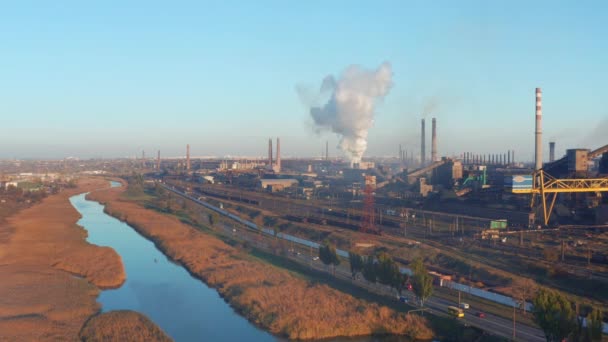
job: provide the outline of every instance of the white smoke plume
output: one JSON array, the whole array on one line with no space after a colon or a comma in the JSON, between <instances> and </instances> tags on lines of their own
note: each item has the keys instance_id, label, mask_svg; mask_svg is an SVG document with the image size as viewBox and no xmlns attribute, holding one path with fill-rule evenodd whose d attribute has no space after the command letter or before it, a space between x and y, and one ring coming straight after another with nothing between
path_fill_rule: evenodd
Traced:
<instances>
[{"instance_id":1,"label":"white smoke plume","mask_svg":"<svg viewBox=\"0 0 608 342\"><path fill-rule=\"evenodd\" d=\"M320 93L330 92L329 100L322 107L311 107L310 112L317 129L325 129L330 130L341 137L339 146L349 158L352 163L359 163L367 147L368 130L373 126L375 105L387 95L392 85L392 72L390 63L384 62L375 70L368 70L356 65L352 65L345 69L337 80L331 75L326 76L321 85Z\"/></svg>"}]
</instances>

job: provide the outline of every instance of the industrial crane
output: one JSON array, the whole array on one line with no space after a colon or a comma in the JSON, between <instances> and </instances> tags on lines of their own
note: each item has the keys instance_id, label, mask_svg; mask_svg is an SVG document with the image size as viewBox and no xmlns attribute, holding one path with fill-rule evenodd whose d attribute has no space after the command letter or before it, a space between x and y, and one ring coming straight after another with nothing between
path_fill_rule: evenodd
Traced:
<instances>
[{"instance_id":1,"label":"industrial crane","mask_svg":"<svg viewBox=\"0 0 608 342\"><path fill-rule=\"evenodd\" d=\"M535 207L536 202L540 199L543 211L543 216L544 224L548 225L558 193L565 193L603 192L608 192L608 178L591 178L557 179L548 174L542 169L533 173L533 187L527 190L520 190L519 193L528 193L532 194L531 204L531 208Z\"/></svg>"}]
</instances>

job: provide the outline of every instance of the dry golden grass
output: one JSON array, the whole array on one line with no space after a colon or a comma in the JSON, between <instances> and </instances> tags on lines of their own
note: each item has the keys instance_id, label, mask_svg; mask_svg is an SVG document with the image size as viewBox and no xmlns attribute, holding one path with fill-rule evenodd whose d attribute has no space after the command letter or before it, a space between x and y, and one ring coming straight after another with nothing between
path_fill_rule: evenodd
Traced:
<instances>
[{"instance_id":1,"label":"dry golden grass","mask_svg":"<svg viewBox=\"0 0 608 342\"><path fill-rule=\"evenodd\" d=\"M168 342L173 341L167 335L150 320L145 316L137 312L126 310L121 310L117 311L112 311L92 317L85 325L80 333L81 340L85 342L109 341L154 342Z\"/></svg>"},{"instance_id":2,"label":"dry golden grass","mask_svg":"<svg viewBox=\"0 0 608 342\"><path fill-rule=\"evenodd\" d=\"M105 204L108 213L125 221L142 234L155 242L164 253L182 264L191 272L219 291L233 306L251 320L273 333L296 339L316 339L340 336L354 336L376 334L399 334L427 340L433 336L426 321L418 316L408 316L378 305L360 300L324 285L312 284L281 269L250 259L241 251L231 247L216 238L198 231L182 223L176 218L145 209L137 204L121 198L122 188L93 192L89 198Z\"/></svg>"},{"instance_id":3,"label":"dry golden grass","mask_svg":"<svg viewBox=\"0 0 608 342\"><path fill-rule=\"evenodd\" d=\"M80 182L78 188L67 190L44 199L42 203L21 211L8 218L7 222L0 226L0 231L6 232L7 238L0 243L0 340L68 340L77 340L79 331L86 320L100 310L96 299L100 288L116 287L123 283L125 278L124 269L120 257L110 248L91 245L85 241L87 231L76 225L79 215L69 202L69 197L75 194L108 186L108 182L100 179L88 179Z\"/></svg>"}]
</instances>

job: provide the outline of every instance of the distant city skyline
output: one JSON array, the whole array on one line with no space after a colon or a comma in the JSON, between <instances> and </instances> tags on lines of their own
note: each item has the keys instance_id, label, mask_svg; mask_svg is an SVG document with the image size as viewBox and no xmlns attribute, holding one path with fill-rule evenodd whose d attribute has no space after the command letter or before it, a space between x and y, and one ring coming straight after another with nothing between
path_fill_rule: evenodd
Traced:
<instances>
[{"instance_id":1,"label":"distant city skyline","mask_svg":"<svg viewBox=\"0 0 608 342\"><path fill-rule=\"evenodd\" d=\"M25 1L0 5L0 112L4 129L0 137L0 159L133 157L145 150L147 155L182 156L190 143L193 156L228 155L266 156L267 139L281 137L282 156L322 156L328 139L331 156L342 155L335 134L314 134L308 107L298 97L296 88L318 90L319 82L327 75L337 75L351 65L374 68L386 61L392 65L393 88L378 106L364 157L398 155L399 145L418 156L420 119L427 117L427 151L430 144L430 118L437 117L439 155L503 153L514 149L518 161L532 161L534 145L534 88L543 88L543 155L548 161L548 142L555 139L558 158L566 148L595 148L608 143L608 109L602 97L607 93L608 47L604 42L608 31L608 3L590 0L582 5L551 1L497 3L477 1L406 2L402 1L352 2L288 2L274 1L222 3L200 2L163 3L146 1L93 3Z\"/></svg>"}]
</instances>

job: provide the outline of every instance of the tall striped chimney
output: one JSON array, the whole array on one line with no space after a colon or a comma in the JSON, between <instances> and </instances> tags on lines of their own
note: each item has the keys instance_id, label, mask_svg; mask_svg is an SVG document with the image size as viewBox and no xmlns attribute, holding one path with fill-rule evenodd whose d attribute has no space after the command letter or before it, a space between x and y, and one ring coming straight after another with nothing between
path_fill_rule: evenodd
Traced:
<instances>
[{"instance_id":1,"label":"tall striped chimney","mask_svg":"<svg viewBox=\"0 0 608 342\"><path fill-rule=\"evenodd\" d=\"M431 156L431 162L436 162L437 160L437 147L436 128L436 118L432 118L432 137Z\"/></svg>"},{"instance_id":2,"label":"tall striped chimney","mask_svg":"<svg viewBox=\"0 0 608 342\"><path fill-rule=\"evenodd\" d=\"M535 170L538 170L542 168L542 107L542 93L541 88L536 88L536 114L535 137Z\"/></svg>"}]
</instances>

